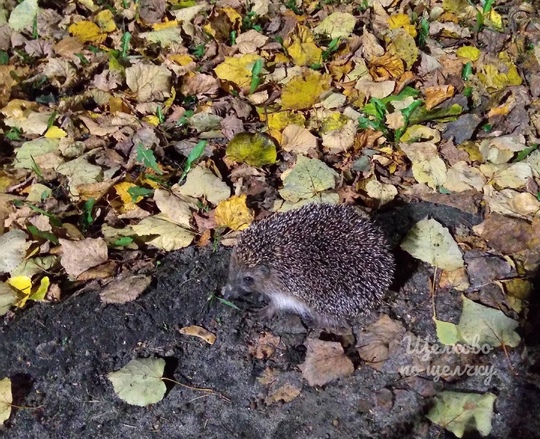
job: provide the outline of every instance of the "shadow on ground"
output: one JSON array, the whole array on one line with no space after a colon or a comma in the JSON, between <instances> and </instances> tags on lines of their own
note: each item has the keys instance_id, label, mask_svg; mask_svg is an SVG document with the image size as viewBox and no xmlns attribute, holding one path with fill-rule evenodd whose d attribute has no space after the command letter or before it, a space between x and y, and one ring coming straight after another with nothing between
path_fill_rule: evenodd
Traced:
<instances>
[{"instance_id":1,"label":"shadow on ground","mask_svg":"<svg viewBox=\"0 0 540 439\"><path fill-rule=\"evenodd\" d=\"M2 326L0 334L0 378L9 377L13 380L14 404L26 407L14 410L1 435L15 439L46 438L285 438L386 438L455 437L425 419L434 391L451 390L483 393L489 391L497 395L491 438L540 437L539 343L533 341L508 350L507 356L500 348L475 361L494 366L496 374L488 383L483 376L458 377L451 382L435 382L429 377L413 377L415 384L396 373L377 372L362 363L352 376L319 388L308 387L297 367L305 358L305 337L317 337L319 333L307 331L296 318L280 318L266 325L267 329L281 337L281 350L267 360L257 360L249 353L249 346L266 327L249 316L208 298L224 285L229 251L189 248L164 259L148 292L134 302L122 305L101 306L98 293L86 293L57 305L36 304ZM116 397L106 375L122 367L134 357L162 356L173 379L190 386L213 389L216 393L210 394L174 385L160 403L144 408L127 405ZM428 282L433 270L398 252L401 275L398 282L399 293L390 297L380 311L401 322L407 330L420 337L435 339ZM397 208L379 215L378 221L396 243L413 223L429 214L449 227L479 223L479 219L454 209L421 203ZM282 377L303 386L300 395L289 403L265 404L266 389L259 379L267 368L272 368ZM459 318L461 306L459 292L438 295L437 306L448 320ZM218 340L212 347L195 338L179 334L178 328L196 323L215 333Z\"/></svg>"}]
</instances>

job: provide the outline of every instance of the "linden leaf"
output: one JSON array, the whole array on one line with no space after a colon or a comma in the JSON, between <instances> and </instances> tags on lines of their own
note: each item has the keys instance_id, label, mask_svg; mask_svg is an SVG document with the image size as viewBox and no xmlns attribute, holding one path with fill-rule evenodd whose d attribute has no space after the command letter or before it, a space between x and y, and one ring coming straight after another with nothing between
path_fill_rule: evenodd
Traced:
<instances>
[{"instance_id":1,"label":"linden leaf","mask_svg":"<svg viewBox=\"0 0 540 439\"><path fill-rule=\"evenodd\" d=\"M339 174L321 161L316 159L311 159L299 155L295 167L287 175L283 181L284 187L279 191L281 196L286 200L295 203L301 200L306 200L310 199L326 190L335 188L337 179Z\"/></svg>"},{"instance_id":2,"label":"linden leaf","mask_svg":"<svg viewBox=\"0 0 540 439\"><path fill-rule=\"evenodd\" d=\"M81 22L74 23L69 26L68 30L73 36L77 37L80 41L85 42L90 42L94 44L100 44L104 42L108 35L100 29L100 27L94 23L90 21L79 21Z\"/></svg>"},{"instance_id":3,"label":"linden leaf","mask_svg":"<svg viewBox=\"0 0 540 439\"><path fill-rule=\"evenodd\" d=\"M479 49L473 46L462 46L456 50L456 55L459 57L472 62L476 61L480 58L481 52Z\"/></svg>"},{"instance_id":4,"label":"linden leaf","mask_svg":"<svg viewBox=\"0 0 540 439\"><path fill-rule=\"evenodd\" d=\"M108 250L106 242L101 238L92 239L88 238L78 241L72 241L61 238L59 241L61 245L62 251L61 263L68 275L75 278L79 275L87 270L108 261Z\"/></svg>"},{"instance_id":5,"label":"linden leaf","mask_svg":"<svg viewBox=\"0 0 540 439\"><path fill-rule=\"evenodd\" d=\"M337 342L331 342L314 339L308 339L306 343L307 350L305 361L298 366L302 372L303 377L307 380L310 386L319 386L324 385L336 379L352 375L354 371L354 366L352 362L344 353L343 347Z\"/></svg>"},{"instance_id":6,"label":"linden leaf","mask_svg":"<svg viewBox=\"0 0 540 439\"><path fill-rule=\"evenodd\" d=\"M26 241L28 236L23 230L14 229L0 236L0 246L1 250L0 255L0 273L11 273L18 265L22 263L26 255L26 251L32 243Z\"/></svg>"},{"instance_id":7,"label":"linden leaf","mask_svg":"<svg viewBox=\"0 0 540 439\"><path fill-rule=\"evenodd\" d=\"M101 301L106 304L115 303L117 304L124 303L135 300L139 295L143 293L150 284L152 280L151 276L135 275L130 275L126 276L122 276L109 283L100 293Z\"/></svg>"},{"instance_id":8,"label":"linden leaf","mask_svg":"<svg viewBox=\"0 0 540 439\"><path fill-rule=\"evenodd\" d=\"M29 296L28 300L40 301L44 300L47 293L49 289L50 284L50 280L48 276L44 276L41 280L39 285L35 291Z\"/></svg>"},{"instance_id":9,"label":"linden leaf","mask_svg":"<svg viewBox=\"0 0 540 439\"><path fill-rule=\"evenodd\" d=\"M96 14L95 21L104 32L111 33L117 29L113 14L108 8Z\"/></svg>"},{"instance_id":10,"label":"linden leaf","mask_svg":"<svg viewBox=\"0 0 540 439\"><path fill-rule=\"evenodd\" d=\"M5 283L0 281L0 316L5 315L13 305L15 305L17 298L16 292Z\"/></svg>"},{"instance_id":11,"label":"linden leaf","mask_svg":"<svg viewBox=\"0 0 540 439\"><path fill-rule=\"evenodd\" d=\"M158 358L139 358L131 361L120 370L108 374L109 379L113 385L114 390L118 397L129 404L143 407L152 404L156 403L162 400L166 391L166 386L163 382L162 378L165 366L165 360Z\"/></svg>"},{"instance_id":12,"label":"linden leaf","mask_svg":"<svg viewBox=\"0 0 540 439\"><path fill-rule=\"evenodd\" d=\"M247 207L246 202L247 196L245 194L238 196L233 196L230 198L219 203L215 211L215 219L218 226L228 227L233 230L244 230L250 225L254 218L253 212Z\"/></svg>"},{"instance_id":13,"label":"linden leaf","mask_svg":"<svg viewBox=\"0 0 540 439\"><path fill-rule=\"evenodd\" d=\"M194 233L186 229L157 216L151 216L143 219L139 224L131 226L133 230L138 236L145 237L152 237L146 242L164 251L172 251L187 247L194 240Z\"/></svg>"},{"instance_id":14,"label":"linden leaf","mask_svg":"<svg viewBox=\"0 0 540 439\"><path fill-rule=\"evenodd\" d=\"M463 302L463 311L459 322L457 326L461 340L472 346L481 346L485 344L496 347L506 345L506 346L515 347L520 343L520 336L514 331L518 326L518 322L506 316L502 311L484 306L462 296Z\"/></svg>"},{"instance_id":15,"label":"linden leaf","mask_svg":"<svg viewBox=\"0 0 540 439\"><path fill-rule=\"evenodd\" d=\"M18 291L18 300L15 305L21 308L24 307L30 295L32 286L32 282L30 277L26 276L15 276L8 279L7 282L11 286Z\"/></svg>"},{"instance_id":16,"label":"linden leaf","mask_svg":"<svg viewBox=\"0 0 540 439\"><path fill-rule=\"evenodd\" d=\"M461 438L466 431L477 430L482 436L486 436L490 434L492 428L491 423L493 415L493 405L496 397L493 393L477 394L444 391L435 396L435 403L427 415L428 419L437 424Z\"/></svg>"},{"instance_id":17,"label":"linden leaf","mask_svg":"<svg viewBox=\"0 0 540 439\"><path fill-rule=\"evenodd\" d=\"M383 184L376 180L370 180L366 185L365 189L369 197L378 200L381 205L387 203L391 201L396 197L398 193L397 189L394 185L388 184Z\"/></svg>"},{"instance_id":18,"label":"linden leaf","mask_svg":"<svg viewBox=\"0 0 540 439\"><path fill-rule=\"evenodd\" d=\"M318 101L321 94L325 91L329 89L331 77L313 70L304 70L302 74L294 77L283 87L281 99L283 108L298 110L310 108Z\"/></svg>"},{"instance_id":19,"label":"linden leaf","mask_svg":"<svg viewBox=\"0 0 540 439\"><path fill-rule=\"evenodd\" d=\"M302 25L298 25L295 30L295 31L287 40L284 44L295 65L300 66L308 66L314 64L320 64L322 61L322 50L315 44L313 35L309 29Z\"/></svg>"},{"instance_id":20,"label":"linden leaf","mask_svg":"<svg viewBox=\"0 0 540 439\"><path fill-rule=\"evenodd\" d=\"M0 381L0 424L2 424L10 417L13 400L11 388L11 381L9 378L5 378Z\"/></svg>"},{"instance_id":21,"label":"linden leaf","mask_svg":"<svg viewBox=\"0 0 540 439\"><path fill-rule=\"evenodd\" d=\"M171 73L166 67L149 64L144 64L140 63L125 69L126 82L131 91L136 94L138 102L148 102L152 100L160 100L169 95L171 87Z\"/></svg>"},{"instance_id":22,"label":"linden leaf","mask_svg":"<svg viewBox=\"0 0 540 439\"><path fill-rule=\"evenodd\" d=\"M16 31L20 31L27 27L31 27L39 11L38 2L37 0L24 0L14 8L10 15L9 20L9 25L12 29Z\"/></svg>"},{"instance_id":23,"label":"linden leaf","mask_svg":"<svg viewBox=\"0 0 540 439\"><path fill-rule=\"evenodd\" d=\"M227 146L226 153L228 157L237 162L246 163L252 166L259 167L275 163L277 158L277 153L275 143L267 136L260 133L252 133L242 132L233 137Z\"/></svg>"},{"instance_id":24,"label":"linden leaf","mask_svg":"<svg viewBox=\"0 0 540 439\"><path fill-rule=\"evenodd\" d=\"M390 53L393 53L406 63L407 69L411 69L413 65L417 60L419 55L419 51L416 45L415 39L408 33L404 30L397 30L393 32L392 42L388 49Z\"/></svg>"},{"instance_id":25,"label":"linden leaf","mask_svg":"<svg viewBox=\"0 0 540 439\"><path fill-rule=\"evenodd\" d=\"M437 319L434 319L436 326L436 330L437 336L440 342L445 345L455 345L460 339L458 332L458 326L449 322L441 321Z\"/></svg>"},{"instance_id":26,"label":"linden leaf","mask_svg":"<svg viewBox=\"0 0 540 439\"><path fill-rule=\"evenodd\" d=\"M39 157L53 153L59 155L59 151L58 149L59 143L57 139L50 139L43 138L23 143L20 148L17 149L15 162L14 166L17 168L31 169L35 168L35 164L40 162Z\"/></svg>"},{"instance_id":27,"label":"linden leaf","mask_svg":"<svg viewBox=\"0 0 540 439\"><path fill-rule=\"evenodd\" d=\"M356 19L351 13L335 12L324 19L319 25L315 27L314 32L317 34L327 34L332 39L344 37L348 37L353 30L356 24Z\"/></svg>"},{"instance_id":28,"label":"linden leaf","mask_svg":"<svg viewBox=\"0 0 540 439\"><path fill-rule=\"evenodd\" d=\"M414 257L437 267L450 271L455 270L464 266L463 258L460 249L450 234L449 230L433 219L425 219L416 223L409 231L407 235L400 245L402 249L406 251Z\"/></svg>"},{"instance_id":29,"label":"linden leaf","mask_svg":"<svg viewBox=\"0 0 540 439\"><path fill-rule=\"evenodd\" d=\"M214 71L219 79L226 80L232 82L240 87L249 87L252 80L252 68L257 61L262 59L261 57L255 54L246 54L239 57L225 57L225 61L215 67Z\"/></svg>"},{"instance_id":30,"label":"linden leaf","mask_svg":"<svg viewBox=\"0 0 540 439\"><path fill-rule=\"evenodd\" d=\"M182 195L189 196L197 198L204 197L213 204L217 204L222 201L230 197L231 191L227 184L214 175L210 170L198 165L187 176L185 183L175 189Z\"/></svg>"}]
</instances>

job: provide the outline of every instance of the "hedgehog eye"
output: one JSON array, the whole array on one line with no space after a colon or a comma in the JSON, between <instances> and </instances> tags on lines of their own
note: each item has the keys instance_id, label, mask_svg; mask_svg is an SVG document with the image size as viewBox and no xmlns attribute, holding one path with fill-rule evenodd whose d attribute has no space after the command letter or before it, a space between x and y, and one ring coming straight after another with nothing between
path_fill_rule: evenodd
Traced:
<instances>
[{"instance_id":1,"label":"hedgehog eye","mask_svg":"<svg viewBox=\"0 0 540 439\"><path fill-rule=\"evenodd\" d=\"M254 280L252 276L247 275L243 277L243 281L248 284L254 283L253 282Z\"/></svg>"}]
</instances>

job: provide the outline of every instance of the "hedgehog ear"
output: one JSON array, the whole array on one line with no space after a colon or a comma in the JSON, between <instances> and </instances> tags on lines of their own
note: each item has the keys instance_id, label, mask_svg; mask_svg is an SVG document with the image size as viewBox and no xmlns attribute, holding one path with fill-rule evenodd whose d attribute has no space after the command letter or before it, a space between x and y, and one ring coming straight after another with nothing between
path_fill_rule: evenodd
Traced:
<instances>
[{"instance_id":1,"label":"hedgehog ear","mask_svg":"<svg viewBox=\"0 0 540 439\"><path fill-rule=\"evenodd\" d=\"M270 268L265 264L261 264L259 267L260 272L264 275L269 275L270 273Z\"/></svg>"}]
</instances>

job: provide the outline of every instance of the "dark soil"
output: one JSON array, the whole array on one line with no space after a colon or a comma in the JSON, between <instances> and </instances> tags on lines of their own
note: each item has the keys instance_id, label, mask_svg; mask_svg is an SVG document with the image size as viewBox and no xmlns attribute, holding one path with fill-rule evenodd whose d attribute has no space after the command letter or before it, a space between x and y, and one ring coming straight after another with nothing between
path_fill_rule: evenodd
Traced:
<instances>
[{"instance_id":1,"label":"dark soil","mask_svg":"<svg viewBox=\"0 0 540 439\"><path fill-rule=\"evenodd\" d=\"M482 393L489 391L497 395L491 438L540 438L540 356L537 308L531 307L529 320L533 329L533 334L515 349L497 349L474 360L492 366L497 373L488 384L483 376L457 377L451 382L435 381L430 377L405 379L396 373L374 370L355 357L357 369L353 375L319 388L311 388L303 378L297 366L304 361L306 337L328 337L328 334L307 330L296 317L281 317L266 324L255 321L249 313L233 309L209 298L220 291L226 277L229 249L216 250L190 248L166 257L155 274L155 282L144 295L131 304L102 306L97 292L75 296L57 305L35 304L4 323L0 333L0 378L9 377L13 380L14 404L25 408L15 409L0 436L17 439L78 438L345 438L454 437L425 419L434 393L444 389ZM391 295L379 311L362 322L367 325L383 313L401 322L407 330L420 337L435 339L431 301L427 283L434 270L397 250L399 275ZM215 390L212 394L172 384L162 402L146 407L129 406L117 397L106 375L122 367L135 357L159 356L167 361L166 375L186 385ZM423 203L392 208L376 218L395 244L415 222L429 215L452 229L459 225L469 227L482 219L455 209ZM257 380L269 366L284 380L302 385L302 393L291 402L266 405L267 388ZM256 360L249 352L249 346L265 328L281 338L281 350L267 360ZM460 293L451 291L437 295L437 307L446 321L459 318L461 307ZM211 346L196 338L179 334L178 328L196 323L215 333L218 341Z\"/></svg>"}]
</instances>

